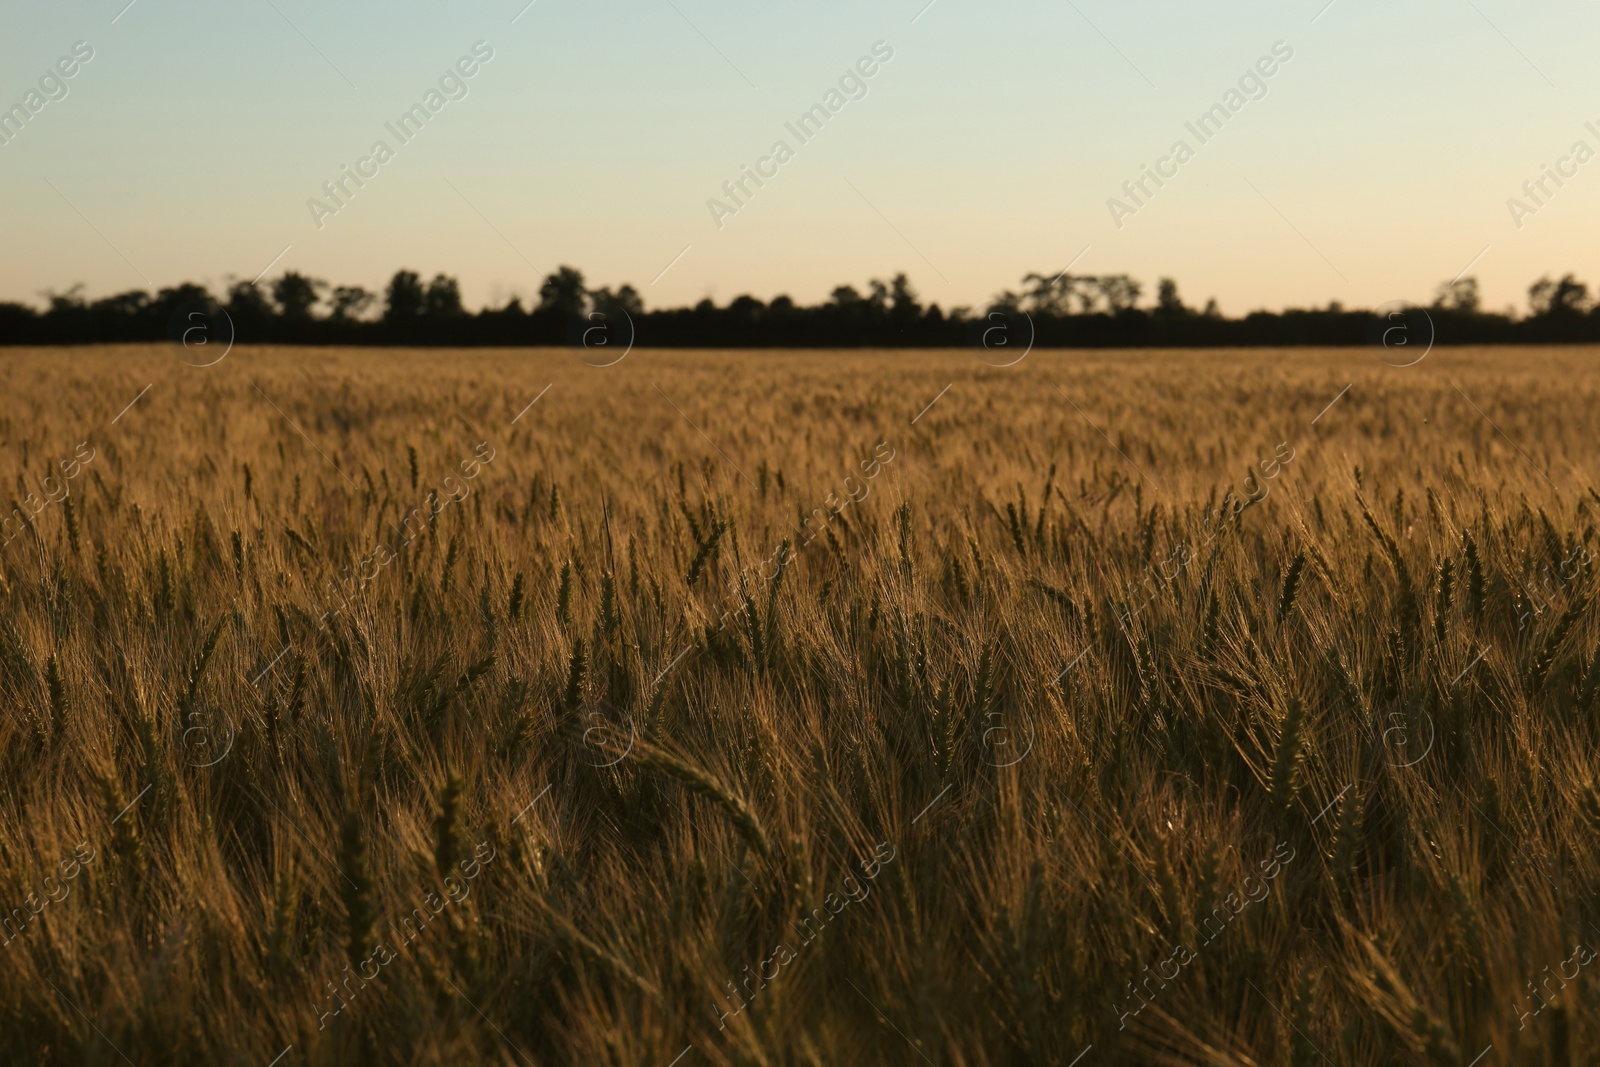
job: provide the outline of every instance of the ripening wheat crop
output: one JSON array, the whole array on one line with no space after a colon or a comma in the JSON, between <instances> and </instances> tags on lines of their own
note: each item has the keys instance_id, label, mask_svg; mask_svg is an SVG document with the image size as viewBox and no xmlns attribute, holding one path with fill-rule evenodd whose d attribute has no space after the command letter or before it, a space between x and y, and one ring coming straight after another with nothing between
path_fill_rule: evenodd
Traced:
<instances>
[{"instance_id":1,"label":"ripening wheat crop","mask_svg":"<svg viewBox=\"0 0 1600 1067\"><path fill-rule=\"evenodd\" d=\"M184 367L163 347L0 352L0 542L0 1062L24 1064L772 1064L1469 1064L1596 1063L1600 928L1600 638L1594 613L1600 354L1590 350L1438 350L1413 368L1389 368L1364 351L1035 353L1003 370L963 353L635 353L604 369L566 353L238 349L212 368Z\"/></svg>"}]
</instances>

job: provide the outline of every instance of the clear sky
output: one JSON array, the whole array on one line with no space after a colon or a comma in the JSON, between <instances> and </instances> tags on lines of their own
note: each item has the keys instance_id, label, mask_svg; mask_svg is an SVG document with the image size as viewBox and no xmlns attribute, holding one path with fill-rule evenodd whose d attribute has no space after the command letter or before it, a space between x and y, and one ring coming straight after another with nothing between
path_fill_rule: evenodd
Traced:
<instances>
[{"instance_id":1,"label":"clear sky","mask_svg":"<svg viewBox=\"0 0 1600 1067\"><path fill-rule=\"evenodd\" d=\"M1175 278L1191 304L1215 295L1224 310L1423 299L1473 261L1490 307L1523 306L1526 286L1542 273L1568 271L1599 281L1600 158L1575 169L1518 228L1506 201L1561 158L1581 139L1600 152L1600 77L1600 3L1593 0L1274 0L983 0L535 0L366 4L279 0L74 0L40 5L9 2L0 39L0 108L20 103L80 40L94 51L0 150L4 237L0 299L32 301L81 281L92 296L192 279L218 286L273 266L378 289L397 267L457 275L469 306L535 292L543 273L569 262L596 284L634 283L652 306L784 293L811 303L837 285L904 270L927 301L976 306L1029 271L1077 271ZM881 40L894 53L805 145L787 128ZM1205 145L1186 129L1278 42L1294 52ZM386 130L481 40L493 51L408 144ZM315 220L307 202L383 139L395 154L334 214ZM794 153L719 229L707 204L782 139ZM1194 153L1118 227L1106 202L1170 152L1181 138Z\"/></svg>"}]
</instances>

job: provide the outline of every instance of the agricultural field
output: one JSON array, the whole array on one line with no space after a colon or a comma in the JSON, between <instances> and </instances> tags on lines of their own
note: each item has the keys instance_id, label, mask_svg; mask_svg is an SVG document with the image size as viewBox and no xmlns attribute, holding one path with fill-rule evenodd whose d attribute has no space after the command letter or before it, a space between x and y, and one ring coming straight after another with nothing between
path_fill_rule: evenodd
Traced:
<instances>
[{"instance_id":1,"label":"agricultural field","mask_svg":"<svg viewBox=\"0 0 1600 1067\"><path fill-rule=\"evenodd\" d=\"M166 345L0 352L0 699L0 1062L23 1064L1035 1065L1600 1063L1600 783L1600 630L1594 617L1600 352L1588 348L1445 349L1400 368L1380 349L1045 352L996 368L969 352L635 352L604 368L567 351L237 348L211 367L188 366Z\"/></svg>"}]
</instances>

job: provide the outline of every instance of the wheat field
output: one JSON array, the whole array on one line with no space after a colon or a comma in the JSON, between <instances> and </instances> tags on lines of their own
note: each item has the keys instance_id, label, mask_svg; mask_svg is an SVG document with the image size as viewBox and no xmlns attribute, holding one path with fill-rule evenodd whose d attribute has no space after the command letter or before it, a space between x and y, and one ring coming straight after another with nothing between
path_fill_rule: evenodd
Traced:
<instances>
[{"instance_id":1,"label":"wheat field","mask_svg":"<svg viewBox=\"0 0 1600 1067\"><path fill-rule=\"evenodd\" d=\"M1595 784L1600 645L1592 603L1600 368L1594 349L1435 350L1414 367L1386 366L1383 350L1035 353L1004 369L964 352L635 352L605 368L567 352L237 348L212 367L189 367L164 345L0 352L0 426L8 516L0 542L0 1062L24 1064L604 1064L627 1065L1571 1064L1599 1062L1600 785Z\"/></svg>"}]
</instances>

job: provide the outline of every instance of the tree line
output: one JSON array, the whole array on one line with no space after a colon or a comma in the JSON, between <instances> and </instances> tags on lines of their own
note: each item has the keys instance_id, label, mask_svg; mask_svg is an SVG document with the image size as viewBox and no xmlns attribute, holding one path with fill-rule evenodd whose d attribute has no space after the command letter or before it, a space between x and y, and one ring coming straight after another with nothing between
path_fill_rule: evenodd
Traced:
<instances>
[{"instance_id":1,"label":"tree line","mask_svg":"<svg viewBox=\"0 0 1600 1067\"><path fill-rule=\"evenodd\" d=\"M1223 317L1213 299L1200 309L1185 304L1173 280L1160 279L1153 302L1142 304L1142 284L1126 275L1027 274L1019 291L1001 291L983 309L922 304L904 274L869 282L865 292L839 285L823 303L805 307L782 295L766 301L744 294L721 306L708 298L692 306L647 310L633 286L590 288L578 269L562 266L545 278L531 307L515 296L502 306L467 311L456 279L441 273L426 281L414 271L398 270L381 295L357 286L335 286L292 270L267 283L235 282L219 295L191 282L152 293L137 290L88 301L80 288L47 295L47 307L0 302L0 344L74 344L179 340L198 329L244 343L357 345L543 346L764 347L954 347L967 345L1069 347L1316 345L1360 345L1376 340L1395 323L1424 329L1415 311L1346 309L1335 301L1324 308L1255 311L1238 318ZM1485 311L1474 277L1442 284L1426 309L1432 330L1448 343L1545 343L1600 342L1600 303L1585 284L1569 273L1558 279L1542 278L1529 288L1527 313Z\"/></svg>"}]
</instances>

